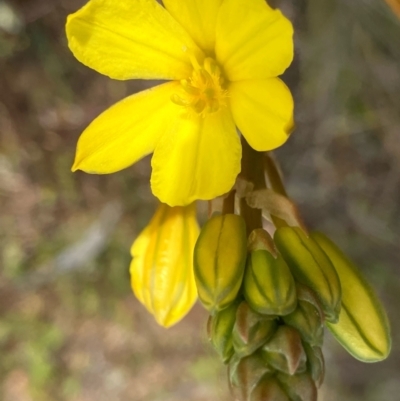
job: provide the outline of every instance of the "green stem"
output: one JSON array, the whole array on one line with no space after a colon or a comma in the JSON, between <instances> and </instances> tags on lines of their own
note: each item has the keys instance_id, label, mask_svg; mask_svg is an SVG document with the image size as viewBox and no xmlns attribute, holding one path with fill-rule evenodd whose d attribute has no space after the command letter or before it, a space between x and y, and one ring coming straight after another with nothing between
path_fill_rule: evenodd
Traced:
<instances>
[{"instance_id":1,"label":"green stem","mask_svg":"<svg viewBox=\"0 0 400 401\"><path fill-rule=\"evenodd\" d=\"M233 214L235 210L235 195L236 191L235 190L231 190L229 193L223 200L222 214Z\"/></svg>"},{"instance_id":2,"label":"green stem","mask_svg":"<svg viewBox=\"0 0 400 401\"><path fill-rule=\"evenodd\" d=\"M241 176L247 181L253 183L255 190L265 188L265 182L263 168L262 153L258 152L251 148L242 135L242 151ZM245 199L243 197L240 201L240 213L246 222L247 232L248 236L254 229L262 227L262 214L260 209L256 209L249 207Z\"/></svg>"},{"instance_id":3,"label":"green stem","mask_svg":"<svg viewBox=\"0 0 400 401\"><path fill-rule=\"evenodd\" d=\"M270 186L275 192L288 198L282 179L275 161L271 153L265 153L263 159L265 172L266 172Z\"/></svg>"}]
</instances>

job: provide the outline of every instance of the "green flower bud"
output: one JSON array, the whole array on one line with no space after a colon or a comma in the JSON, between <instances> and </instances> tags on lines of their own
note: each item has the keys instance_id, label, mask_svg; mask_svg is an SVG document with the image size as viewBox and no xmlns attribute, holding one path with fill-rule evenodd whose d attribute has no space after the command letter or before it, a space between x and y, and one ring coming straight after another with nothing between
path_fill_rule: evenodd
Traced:
<instances>
[{"instance_id":1,"label":"green flower bud","mask_svg":"<svg viewBox=\"0 0 400 401\"><path fill-rule=\"evenodd\" d=\"M304 373L297 375L288 375L279 373L277 376L278 381L290 398L290 400L297 401L317 401L317 389L315 384L311 377L308 373Z\"/></svg>"},{"instance_id":2,"label":"green flower bud","mask_svg":"<svg viewBox=\"0 0 400 401\"><path fill-rule=\"evenodd\" d=\"M304 343L303 345L307 356L307 369L309 373L314 381L317 387L319 388L323 382L325 373L325 364L323 355L322 351L320 347L313 347L306 343Z\"/></svg>"},{"instance_id":3,"label":"green flower bud","mask_svg":"<svg viewBox=\"0 0 400 401\"><path fill-rule=\"evenodd\" d=\"M235 396L239 399L249 401L253 391L261 380L271 376L275 373L264 361L259 353L254 353L252 355L242 358L235 354L229 363L229 377Z\"/></svg>"},{"instance_id":4,"label":"green flower bud","mask_svg":"<svg viewBox=\"0 0 400 401\"><path fill-rule=\"evenodd\" d=\"M213 314L223 309L235 300L241 285L243 276L247 252L247 242L245 222L242 217L232 214L226 214L213 216L204 226L201 231L194 250L194 270L196 283L199 297L204 307Z\"/></svg>"},{"instance_id":5,"label":"green flower bud","mask_svg":"<svg viewBox=\"0 0 400 401\"><path fill-rule=\"evenodd\" d=\"M239 302L232 303L232 304L220 312L217 313L213 316L209 317L207 328L209 339L213 346L221 357L224 363L227 363L230 359L234 352L232 337L232 332L236 318L236 312Z\"/></svg>"},{"instance_id":6,"label":"green flower bud","mask_svg":"<svg viewBox=\"0 0 400 401\"><path fill-rule=\"evenodd\" d=\"M327 321L332 322L337 322L339 315L341 304L341 287L338 275L334 267L329 259L323 251L313 239L308 237L299 227L281 227L276 230L274 238L276 246L288 264L296 280L297 281L311 288L319 298Z\"/></svg>"},{"instance_id":7,"label":"green flower bud","mask_svg":"<svg viewBox=\"0 0 400 401\"><path fill-rule=\"evenodd\" d=\"M342 310L337 324L328 324L327 326L342 346L352 355L357 359L366 362L375 362L383 360L389 355L391 347L390 329L388 319L384 309L374 292L372 288L364 278L358 269L334 243L322 233L313 233L311 236L321 247L332 262L338 272L342 285Z\"/></svg>"},{"instance_id":8,"label":"green flower bud","mask_svg":"<svg viewBox=\"0 0 400 401\"><path fill-rule=\"evenodd\" d=\"M270 315L286 315L292 312L296 308L297 302L295 282L289 268L281 255L274 256L267 250L263 249L259 249L251 252L248 258L246 271L244 281L243 294L250 306L259 313Z\"/></svg>"},{"instance_id":9,"label":"green flower bud","mask_svg":"<svg viewBox=\"0 0 400 401\"><path fill-rule=\"evenodd\" d=\"M288 396L279 384L275 378L271 377L263 378L252 392L250 397L250 401L290 401Z\"/></svg>"},{"instance_id":10,"label":"green flower bud","mask_svg":"<svg viewBox=\"0 0 400 401\"><path fill-rule=\"evenodd\" d=\"M301 285L297 285L298 305L295 311L288 315L283 317L284 322L289 326L293 327L300 333L302 340L314 346L321 346L323 342L323 328L324 316L319 304L318 300L311 290L306 287Z\"/></svg>"},{"instance_id":11,"label":"green flower bud","mask_svg":"<svg viewBox=\"0 0 400 401\"><path fill-rule=\"evenodd\" d=\"M233 330L233 344L235 351L240 358L251 354L265 343L273 335L276 330L278 325L275 317L261 315L253 311L246 302L242 302L237 309L236 320Z\"/></svg>"},{"instance_id":12,"label":"green flower bud","mask_svg":"<svg viewBox=\"0 0 400 401\"><path fill-rule=\"evenodd\" d=\"M288 326L283 325L278 328L272 337L262 348L261 352L264 359L270 366L279 371L291 375L298 373L306 372L306 355L302 345L301 338L298 332L294 329Z\"/></svg>"}]
</instances>

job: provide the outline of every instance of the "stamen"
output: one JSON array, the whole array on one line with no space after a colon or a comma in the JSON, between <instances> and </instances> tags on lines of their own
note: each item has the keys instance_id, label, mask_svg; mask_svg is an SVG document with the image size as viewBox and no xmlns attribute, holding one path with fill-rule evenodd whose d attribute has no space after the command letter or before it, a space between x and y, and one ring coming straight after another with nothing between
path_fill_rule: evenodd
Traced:
<instances>
[{"instance_id":1,"label":"stamen","mask_svg":"<svg viewBox=\"0 0 400 401\"><path fill-rule=\"evenodd\" d=\"M181 80L181 93L172 95L171 99L174 103L204 117L208 113L213 113L217 111L225 105L225 99L228 93L224 87L224 79L220 69L214 59L207 57L201 66L194 55L189 55L193 68L191 78Z\"/></svg>"}]
</instances>

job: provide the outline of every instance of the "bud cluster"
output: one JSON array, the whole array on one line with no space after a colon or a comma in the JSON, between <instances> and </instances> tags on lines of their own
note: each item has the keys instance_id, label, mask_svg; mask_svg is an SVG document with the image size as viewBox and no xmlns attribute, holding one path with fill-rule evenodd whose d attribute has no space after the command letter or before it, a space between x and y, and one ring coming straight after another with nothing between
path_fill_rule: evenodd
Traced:
<instances>
[{"instance_id":1,"label":"bud cluster","mask_svg":"<svg viewBox=\"0 0 400 401\"><path fill-rule=\"evenodd\" d=\"M243 401L317 401L317 388L322 384L325 370L322 349L325 322L341 344L359 359L371 361L383 359L388 354L390 347L389 331L384 313L370 288L357 272L351 275L349 262L341 260L340 269L335 268L340 251L322 234L307 235L298 227L279 227L272 238L264 229L255 229L247 239L244 219L234 214L214 215L203 227L195 248L194 257L195 278L201 302L210 313L208 324L208 333L210 341L228 368L230 386L236 398ZM368 304L380 335L374 335L375 329L363 323L361 307L351 294L354 289L363 299L363 305ZM340 314L342 306L345 310L345 324ZM354 338L359 339L358 345L354 346ZM344 279L345 283L343 293L341 283ZM352 305L345 304L350 298Z\"/></svg>"}]
</instances>

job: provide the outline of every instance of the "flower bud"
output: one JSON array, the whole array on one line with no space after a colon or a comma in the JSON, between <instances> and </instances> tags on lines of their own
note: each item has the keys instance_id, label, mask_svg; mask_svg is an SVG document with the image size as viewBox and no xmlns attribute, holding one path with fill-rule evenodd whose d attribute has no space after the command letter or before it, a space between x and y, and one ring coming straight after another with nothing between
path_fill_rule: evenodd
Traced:
<instances>
[{"instance_id":1,"label":"flower bud","mask_svg":"<svg viewBox=\"0 0 400 401\"><path fill-rule=\"evenodd\" d=\"M234 352L232 337L232 332L236 318L236 312L239 302L235 302L228 306L228 307L212 316L209 317L207 328L209 339L213 346L221 357L224 363L228 362Z\"/></svg>"},{"instance_id":2,"label":"flower bud","mask_svg":"<svg viewBox=\"0 0 400 401\"><path fill-rule=\"evenodd\" d=\"M245 222L242 217L232 214L214 215L203 227L195 247L194 256L194 268L195 276L199 297L204 307L213 314L223 309L235 300L241 285L243 276L247 252L247 242Z\"/></svg>"},{"instance_id":3,"label":"flower bud","mask_svg":"<svg viewBox=\"0 0 400 401\"><path fill-rule=\"evenodd\" d=\"M278 381L285 391L291 400L302 401L317 401L317 389L315 384L311 377L308 373L304 373L296 375L288 375L280 373L277 376Z\"/></svg>"},{"instance_id":4,"label":"flower bud","mask_svg":"<svg viewBox=\"0 0 400 401\"><path fill-rule=\"evenodd\" d=\"M279 384L277 380L273 377L268 377L262 379L252 392L250 397L250 401L290 401L288 396Z\"/></svg>"},{"instance_id":5,"label":"flower bud","mask_svg":"<svg viewBox=\"0 0 400 401\"><path fill-rule=\"evenodd\" d=\"M265 343L273 335L277 328L277 321L275 317L261 315L253 311L246 302L243 301L238 307L236 315L236 321L233 330L233 344L235 351L240 358L251 354Z\"/></svg>"},{"instance_id":6,"label":"flower bud","mask_svg":"<svg viewBox=\"0 0 400 401\"><path fill-rule=\"evenodd\" d=\"M160 325L169 327L181 320L191 308L197 298L197 294L193 271L193 251L199 231L196 219L195 204L184 207L170 207L161 203L149 224L141 233L132 245L131 251L133 258L130 268L132 289L139 300L155 318Z\"/></svg>"},{"instance_id":7,"label":"flower bud","mask_svg":"<svg viewBox=\"0 0 400 401\"><path fill-rule=\"evenodd\" d=\"M269 315L286 315L292 312L296 308L297 302L295 282L289 268L281 255L274 256L266 250L255 250L249 254L244 281L243 293L245 298L251 307L253 309L259 313Z\"/></svg>"},{"instance_id":8,"label":"flower bud","mask_svg":"<svg viewBox=\"0 0 400 401\"><path fill-rule=\"evenodd\" d=\"M254 354L241 358L236 354L233 356L229 364L229 377L232 387L232 389L238 399L245 401L249 401L253 391L263 378L271 376L275 373L263 360L259 353L254 353Z\"/></svg>"},{"instance_id":9,"label":"flower bud","mask_svg":"<svg viewBox=\"0 0 400 401\"><path fill-rule=\"evenodd\" d=\"M326 320L330 322L337 322L341 305L341 287L338 275L330 260L314 240L306 235L299 227L281 227L276 230L274 238L275 244L289 266L296 280L297 281L311 288L318 297L322 305Z\"/></svg>"},{"instance_id":10,"label":"flower bud","mask_svg":"<svg viewBox=\"0 0 400 401\"><path fill-rule=\"evenodd\" d=\"M323 355L322 351L320 347L313 347L306 343L303 343L304 349L306 353L307 357L307 369L309 373L314 381L318 389L320 387L324 379L325 371L325 364Z\"/></svg>"},{"instance_id":11,"label":"flower bud","mask_svg":"<svg viewBox=\"0 0 400 401\"><path fill-rule=\"evenodd\" d=\"M311 290L304 286L298 284L297 287L298 301L298 305L295 311L288 315L283 317L284 322L289 326L293 327L300 333L302 340L310 344L310 345L321 346L323 342L323 328L324 316L319 304L318 300Z\"/></svg>"},{"instance_id":12,"label":"flower bud","mask_svg":"<svg viewBox=\"0 0 400 401\"><path fill-rule=\"evenodd\" d=\"M288 326L282 325L276 331L272 337L262 348L261 352L264 359L270 366L279 371L291 375L298 373L306 372L306 355L302 345L300 334L295 329Z\"/></svg>"},{"instance_id":13,"label":"flower bud","mask_svg":"<svg viewBox=\"0 0 400 401\"><path fill-rule=\"evenodd\" d=\"M328 324L328 327L339 342L351 355L360 360L366 362L375 362L383 360L389 355L391 347L391 343L389 323L384 309L372 288L364 278L358 269L334 243L322 233L313 233L311 236L321 247L332 262L338 272L342 285L342 310L337 324Z\"/></svg>"}]
</instances>

